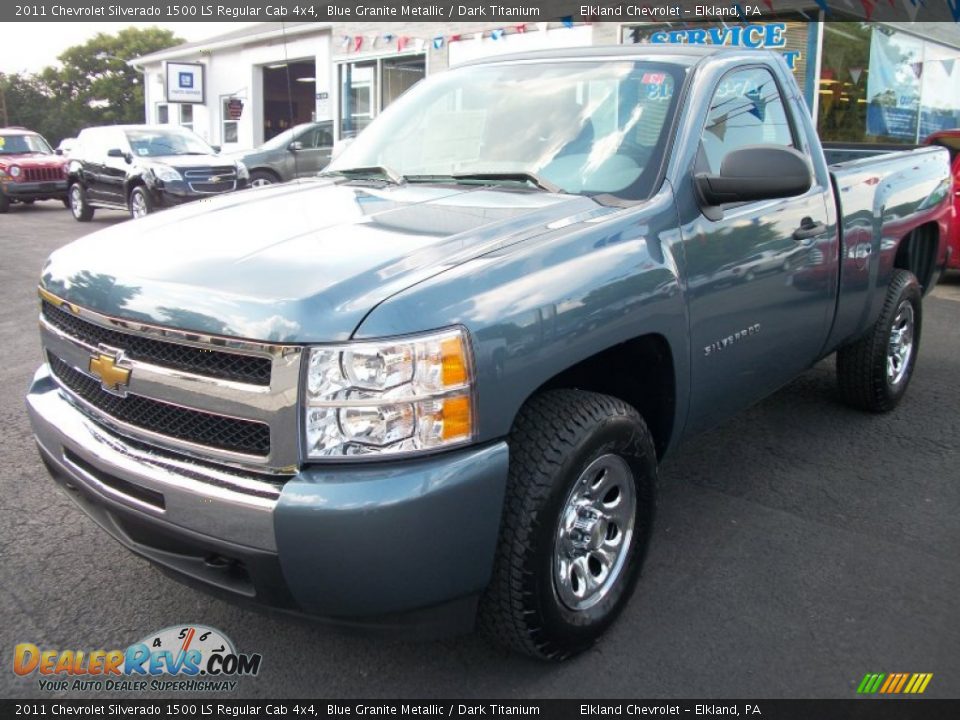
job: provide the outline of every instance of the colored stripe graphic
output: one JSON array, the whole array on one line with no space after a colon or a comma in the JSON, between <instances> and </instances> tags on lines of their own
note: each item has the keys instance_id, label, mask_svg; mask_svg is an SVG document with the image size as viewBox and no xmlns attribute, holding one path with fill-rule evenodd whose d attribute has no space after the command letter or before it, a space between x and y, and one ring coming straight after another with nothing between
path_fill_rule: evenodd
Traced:
<instances>
[{"instance_id":1,"label":"colored stripe graphic","mask_svg":"<svg viewBox=\"0 0 960 720\"><path fill-rule=\"evenodd\" d=\"M855 691L859 694L920 694L924 693L932 678L933 673L866 673Z\"/></svg>"}]
</instances>

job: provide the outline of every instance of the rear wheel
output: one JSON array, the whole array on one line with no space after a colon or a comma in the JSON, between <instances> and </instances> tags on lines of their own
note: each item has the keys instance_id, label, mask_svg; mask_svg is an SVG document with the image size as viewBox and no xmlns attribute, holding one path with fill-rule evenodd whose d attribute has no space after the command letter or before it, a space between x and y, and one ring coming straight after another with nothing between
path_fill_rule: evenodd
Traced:
<instances>
[{"instance_id":1,"label":"rear wheel","mask_svg":"<svg viewBox=\"0 0 960 720\"><path fill-rule=\"evenodd\" d=\"M94 209L88 204L83 187L78 183L73 183L69 189L69 200L71 212L76 220L83 222L87 222L91 220L94 214Z\"/></svg>"},{"instance_id":2,"label":"rear wheel","mask_svg":"<svg viewBox=\"0 0 960 720\"><path fill-rule=\"evenodd\" d=\"M131 217L135 219L147 216L153 212L153 204L147 192L142 186L138 186L131 191L129 199L129 208Z\"/></svg>"},{"instance_id":3,"label":"rear wheel","mask_svg":"<svg viewBox=\"0 0 960 720\"><path fill-rule=\"evenodd\" d=\"M615 620L631 595L646 549L653 517L657 466L652 438L640 415L624 402L608 396L573 390L556 390L533 397L520 412L510 436L510 469L499 543L492 580L481 602L480 624L485 633L500 644L538 658L560 660L589 648Z\"/></svg>"},{"instance_id":4,"label":"rear wheel","mask_svg":"<svg viewBox=\"0 0 960 720\"><path fill-rule=\"evenodd\" d=\"M837 372L841 396L845 402L857 408L873 412L886 412L893 409L900 401L905 393L913 373L919 347L922 312L921 290L915 275L905 270L895 270L879 318L869 333L856 342L839 350L837 354Z\"/></svg>"}]
</instances>

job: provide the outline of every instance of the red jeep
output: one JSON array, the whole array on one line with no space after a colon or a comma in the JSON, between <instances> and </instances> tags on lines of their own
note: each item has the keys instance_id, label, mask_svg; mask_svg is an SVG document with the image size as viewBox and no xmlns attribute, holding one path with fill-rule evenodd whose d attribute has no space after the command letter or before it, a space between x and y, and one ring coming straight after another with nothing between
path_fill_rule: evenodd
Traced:
<instances>
[{"instance_id":1,"label":"red jeep","mask_svg":"<svg viewBox=\"0 0 960 720\"><path fill-rule=\"evenodd\" d=\"M31 204L37 200L60 199L68 208L67 191L67 181L65 173L66 160L56 155L44 138L37 133L21 128L0 128L0 213L6 213L11 203Z\"/></svg>"},{"instance_id":2,"label":"red jeep","mask_svg":"<svg viewBox=\"0 0 960 720\"><path fill-rule=\"evenodd\" d=\"M954 195L954 221L949 243L950 253L947 268L960 270L960 129L954 129L934 133L923 140L923 145L938 145L947 149L950 153L954 183L953 191Z\"/></svg>"}]
</instances>

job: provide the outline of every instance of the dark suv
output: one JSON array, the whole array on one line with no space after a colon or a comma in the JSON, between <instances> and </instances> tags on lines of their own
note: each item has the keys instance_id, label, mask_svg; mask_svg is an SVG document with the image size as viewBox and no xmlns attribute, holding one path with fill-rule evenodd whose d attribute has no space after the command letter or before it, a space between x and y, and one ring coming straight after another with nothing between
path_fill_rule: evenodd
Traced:
<instances>
[{"instance_id":1,"label":"dark suv","mask_svg":"<svg viewBox=\"0 0 960 720\"><path fill-rule=\"evenodd\" d=\"M249 176L245 165L239 161L218 157L215 149L190 130L174 126L127 125L96 127L83 130L78 137L78 148L73 151L69 165L69 203L74 216L78 221L90 221L96 208L128 210L133 218L145 216L159 209L246 187Z\"/></svg>"}]
</instances>

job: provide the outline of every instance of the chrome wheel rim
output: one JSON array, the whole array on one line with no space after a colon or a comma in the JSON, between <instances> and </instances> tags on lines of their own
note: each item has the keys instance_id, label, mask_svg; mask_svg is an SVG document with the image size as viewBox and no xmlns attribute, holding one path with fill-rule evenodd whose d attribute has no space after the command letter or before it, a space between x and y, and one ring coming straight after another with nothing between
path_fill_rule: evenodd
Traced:
<instances>
[{"instance_id":1,"label":"chrome wheel rim","mask_svg":"<svg viewBox=\"0 0 960 720\"><path fill-rule=\"evenodd\" d=\"M134 218L140 218L145 216L148 214L148 210L144 196L140 192L135 192L131 198L131 210Z\"/></svg>"},{"instance_id":2,"label":"chrome wheel rim","mask_svg":"<svg viewBox=\"0 0 960 720\"><path fill-rule=\"evenodd\" d=\"M82 212L82 200L79 188L75 186L71 188L70 195L70 199L71 209L75 217L79 217Z\"/></svg>"},{"instance_id":3,"label":"chrome wheel rim","mask_svg":"<svg viewBox=\"0 0 960 720\"><path fill-rule=\"evenodd\" d=\"M251 183L251 187L261 187L271 185L274 183L270 180L265 178L259 177L261 178L254 179Z\"/></svg>"},{"instance_id":4,"label":"chrome wheel rim","mask_svg":"<svg viewBox=\"0 0 960 720\"><path fill-rule=\"evenodd\" d=\"M913 306L908 300L903 300L898 307L892 326L888 344L887 361L887 378L890 385L895 386L901 383L906 375L913 352L915 317Z\"/></svg>"},{"instance_id":5,"label":"chrome wheel rim","mask_svg":"<svg viewBox=\"0 0 960 720\"><path fill-rule=\"evenodd\" d=\"M582 473L571 490L562 511L555 541L553 563L553 578L558 598L568 608L575 611L585 610L597 604L607 596L622 574L633 534L636 515L636 493L633 473L625 460L615 454L606 454L593 461Z\"/></svg>"}]
</instances>

